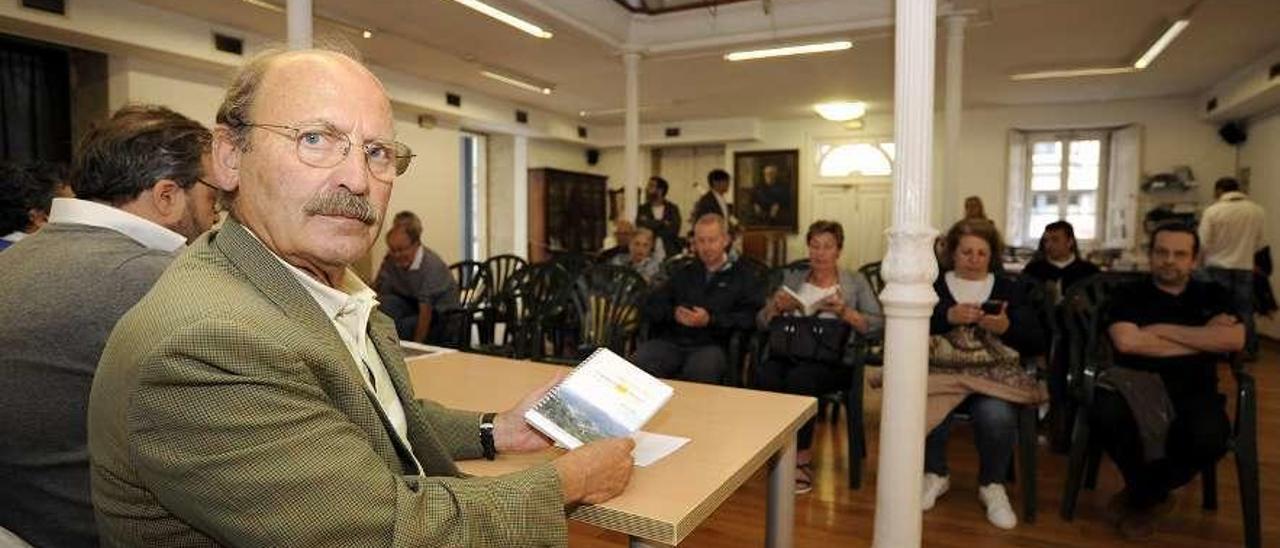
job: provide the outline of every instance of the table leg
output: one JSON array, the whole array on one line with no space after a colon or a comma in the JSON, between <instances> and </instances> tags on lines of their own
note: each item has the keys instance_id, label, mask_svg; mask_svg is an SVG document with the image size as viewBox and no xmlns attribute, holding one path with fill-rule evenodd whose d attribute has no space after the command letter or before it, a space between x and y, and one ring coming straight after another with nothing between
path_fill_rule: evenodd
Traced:
<instances>
[{"instance_id":1,"label":"table leg","mask_svg":"<svg viewBox=\"0 0 1280 548\"><path fill-rule=\"evenodd\" d=\"M628 541L628 548L669 548L669 545L643 539L639 537L631 536Z\"/></svg>"},{"instance_id":2,"label":"table leg","mask_svg":"<svg viewBox=\"0 0 1280 548\"><path fill-rule=\"evenodd\" d=\"M796 442L794 434L771 460L769 474L766 531L766 548L790 548L793 544L795 488Z\"/></svg>"}]
</instances>

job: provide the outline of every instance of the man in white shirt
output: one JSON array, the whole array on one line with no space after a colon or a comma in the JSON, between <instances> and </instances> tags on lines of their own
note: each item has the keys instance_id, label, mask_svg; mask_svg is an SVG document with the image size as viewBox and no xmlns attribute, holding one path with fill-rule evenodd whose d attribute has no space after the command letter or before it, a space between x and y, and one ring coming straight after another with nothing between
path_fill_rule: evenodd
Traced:
<instances>
[{"instance_id":1,"label":"man in white shirt","mask_svg":"<svg viewBox=\"0 0 1280 548\"><path fill-rule=\"evenodd\" d=\"M1235 311L1246 325L1246 355L1255 358L1259 349L1255 327L1253 301L1254 254L1264 247L1265 211L1242 191L1238 180L1226 176L1215 183L1215 202L1204 211L1198 229L1202 247L1202 262L1207 277L1225 287L1232 295Z\"/></svg>"},{"instance_id":2,"label":"man in white shirt","mask_svg":"<svg viewBox=\"0 0 1280 548\"><path fill-rule=\"evenodd\" d=\"M186 243L214 224L216 191L203 183L211 135L204 126L164 107L131 105L89 131L80 145L71 182L79 199L54 198L48 224L0 254L0 308L7 316L0 324L0 491L0 524L36 546L98 546L98 540L91 500L85 410L102 349L114 325L149 289Z\"/></svg>"},{"instance_id":3,"label":"man in white shirt","mask_svg":"<svg viewBox=\"0 0 1280 548\"><path fill-rule=\"evenodd\" d=\"M391 319L376 310L374 294L350 269L378 238L393 185L422 183L402 176L414 155L396 139L391 103L380 81L351 55L328 50L268 51L246 64L233 81L217 115L212 166L230 209L221 228L202 236L166 271L149 294L119 322L103 354L89 406L89 441L93 463L94 501L104 546L546 546L567 545L566 505L602 502L620 493L630 478L632 440L612 439L592 443L520 472L492 478L463 478L453 460L546 449L551 443L527 425L522 416L552 385L543 386L502 414L459 411L415 398Z\"/></svg>"}]
</instances>

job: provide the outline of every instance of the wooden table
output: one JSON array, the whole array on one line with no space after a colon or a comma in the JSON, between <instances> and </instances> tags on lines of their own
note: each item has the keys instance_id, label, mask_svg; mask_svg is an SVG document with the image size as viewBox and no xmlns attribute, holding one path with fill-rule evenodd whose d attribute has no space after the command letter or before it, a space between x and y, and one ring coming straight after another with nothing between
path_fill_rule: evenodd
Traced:
<instances>
[{"instance_id":1,"label":"wooden table","mask_svg":"<svg viewBox=\"0 0 1280 548\"><path fill-rule=\"evenodd\" d=\"M668 380L676 390L672 399L644 429L648 431L691 438L684 447L649 467L637 468L625 493L605 504L580 506L571 513L573 519L628 535L632 546L675 546L682 541L759 468L769 465L766 546L780 548L793 546L795 439L797 430L817 412L814 398ZM417 395L458 409L505 410L555 375L568 369L564 367L463 353L409 359L408 368ZM476 460L459 463L464 472L487 477L517 471L557 456L558 449L533 454L501 455L494 461Z\"/></svg>"}]
</instances>

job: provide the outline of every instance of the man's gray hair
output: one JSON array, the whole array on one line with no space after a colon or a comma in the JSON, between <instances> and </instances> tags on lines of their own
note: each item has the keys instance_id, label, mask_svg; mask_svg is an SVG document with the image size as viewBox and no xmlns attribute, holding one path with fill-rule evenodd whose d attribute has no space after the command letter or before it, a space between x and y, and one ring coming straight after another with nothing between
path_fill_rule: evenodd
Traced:
<instances>
[{"instance_id":1,"label":"man's gray hair","mask_svg":"<svg viewBox=\"0 0 1280 548\"><path fill-rule=\"evenodd\" d=\"M402 231L408 236L412 243L420 243L423 230L423 224L420 218L416 214L411 211L406 210L398 213L394 216L391 229L388 232L388 236L397 231Z\"/></svg>"},{"instance_id":2,"label":"man's gray hair","mask_svg":"<svg viewBox=\"0 0 1280 548\"><path fill-rule=\"evenodd\" d=\"M727 220L721 215L713 212L704 214L696 220L695 226L709 224L715 224L719 226L723 234L727 237L729 236L729 228Z\"/></svg>"}]
</instances>

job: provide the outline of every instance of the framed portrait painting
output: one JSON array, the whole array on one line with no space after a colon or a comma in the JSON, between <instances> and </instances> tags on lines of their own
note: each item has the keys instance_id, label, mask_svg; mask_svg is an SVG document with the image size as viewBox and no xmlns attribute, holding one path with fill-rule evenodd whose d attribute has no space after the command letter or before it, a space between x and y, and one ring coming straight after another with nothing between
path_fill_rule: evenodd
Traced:
<instances>
[{"instance_id":1,"label":"framed portrait painting","mask_svg":"<svg viewBox=\"0 0 1280 548\"><path fill-rule=\"evenodd\" d=\"M798 149L786 150L775 150L734 152L734 203L740 221L745 229L786 230L795 234L798 229L798 204L799 158Z\"/></svg>"}]
</instances>

